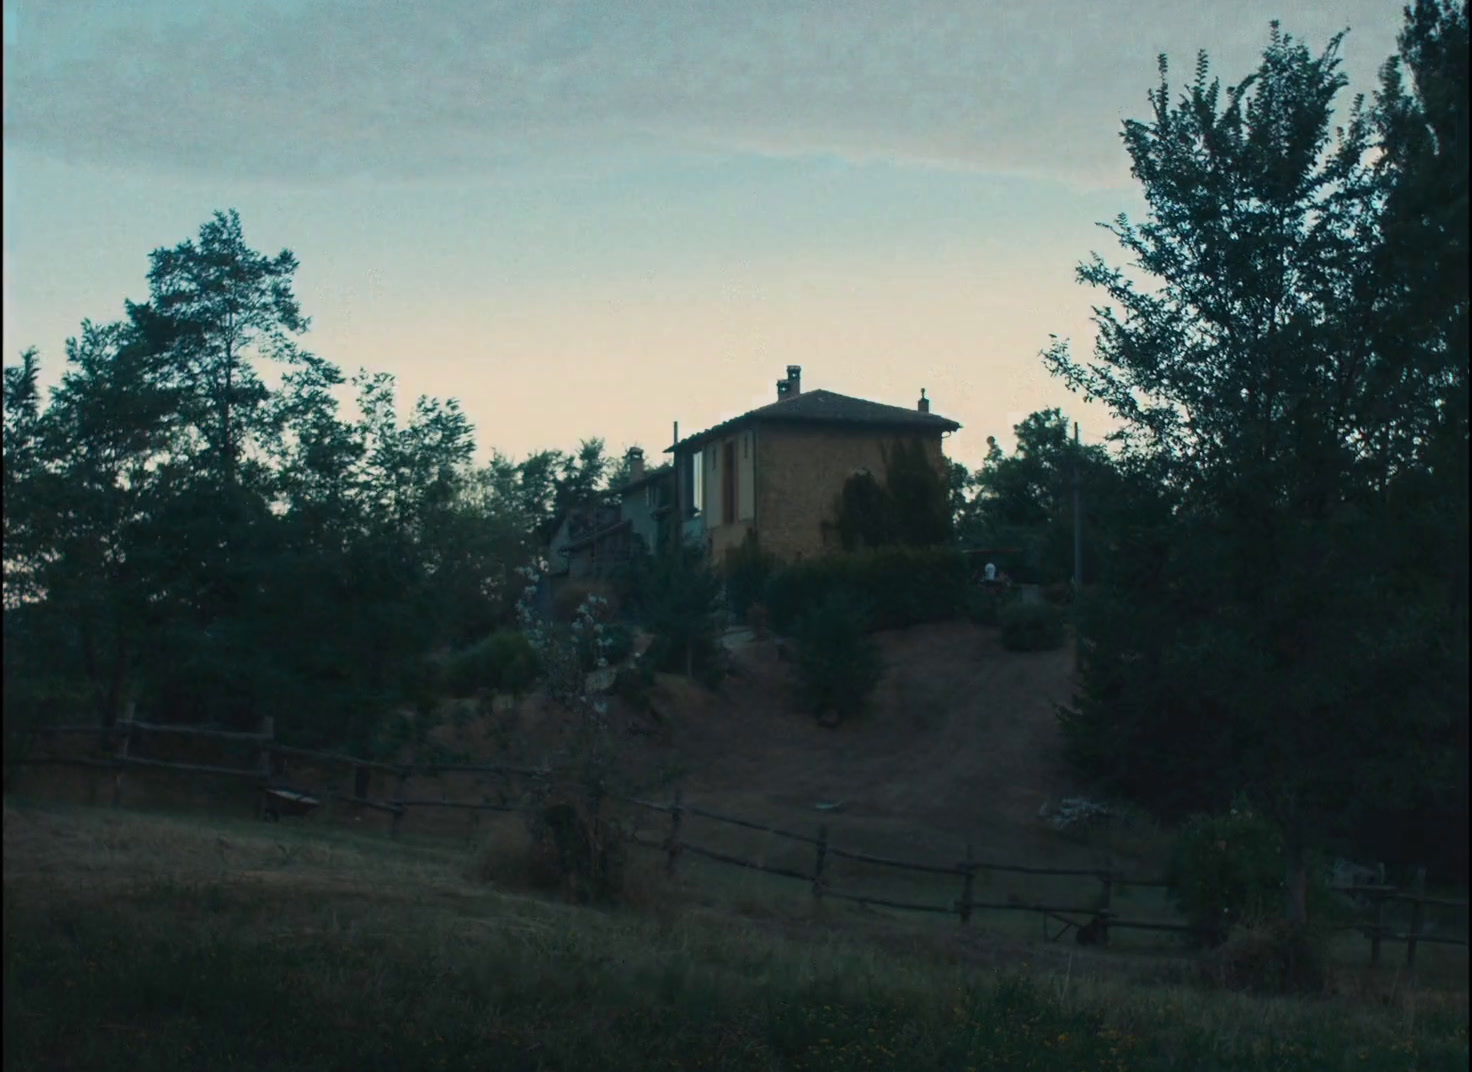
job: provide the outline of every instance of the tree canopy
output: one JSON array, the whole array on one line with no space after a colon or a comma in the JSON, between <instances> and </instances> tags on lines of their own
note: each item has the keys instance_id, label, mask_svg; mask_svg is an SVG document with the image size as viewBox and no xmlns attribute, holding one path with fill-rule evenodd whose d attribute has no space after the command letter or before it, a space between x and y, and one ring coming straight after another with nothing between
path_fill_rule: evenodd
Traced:
<instances>
[{"instance_id":1,"label":"tree canopy","mask_svg":"<svg viewBox=\"0 0 1472 1072\"><path fill-rule=\"evenodd\" d=\"M131 701L149 718L251 726L270 714L285 737L369 749L387 713L426 699L429 653L478 641L515 620L516 568L532 560L561 512L604 496L610 469L601 439L587 439L576 452L542 451L517 463L499 454L477 468L473 428L454 400L420 398L404 411L392 376L364 371L350 378L300 344L310 324L293 295L297 260L288 250L269 257L250 248L237 213L223 211L204 224L196 238L151 253L147 300L127 303L123 320L84 324L68 345L59 385L43 391L37 350L4 369L6 725L84 704L110 724Z\"/></svg>"},{"instance_id":2,"label":"tree canopy","mask_svg":"<svg viewBox=\"0 0 1472 1072\"><path fill-rule=\"evenodd\" d=\"M1096 254L1078 268L1079 281L1102 292L1093 361L1079 362L1063 341L1044 351L1044 362L1075 391L1106 403L1121 423L1120 458L1163 489L1169 509L1125 533L1082 620L1083 689L1064 719L1075 761L1103 782L1170 814L1221 807L1243 789L1283 827L1292 860L1311 844L1357 844L1386 854L1434 851L1405 829L1454 817L1465 840L1467 675L1467 6L1418 0L1372 102L1356 99L1338 126L1333 105L1344 85L1336 37L1317 54L1274 25L1258 69L1224 89L1202 54L1184 91L1173 92L1163 56L1149 120L1126 122L1122 136L1148 205L1147 218L1104 223L1129 258L1118 267ZM1365 836L1394 828L1398 838Z\"/></svg>"}]
</instances>

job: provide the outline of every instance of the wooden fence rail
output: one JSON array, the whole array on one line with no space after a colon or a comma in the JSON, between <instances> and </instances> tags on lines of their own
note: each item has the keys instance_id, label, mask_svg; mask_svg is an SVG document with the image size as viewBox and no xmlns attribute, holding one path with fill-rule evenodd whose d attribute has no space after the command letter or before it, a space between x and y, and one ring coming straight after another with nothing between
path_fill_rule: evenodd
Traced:
<instances>
[{"instance_id":1,"label":"wooden fence rail","mask_svg":"<svg viewBox=\"0 0 1472 1072\"><path fill-rule=\"evenodd\" d=\"M1104 942L1110 929L1135 929L1177 933L1200 933L1205 929L1188 924L1118 918L1111 906L1114 887L1172 888L1166 879L1127 877L1105 868L1055 868L975 859L968 842L964 860L950 865L898 859L831 845L826 824L809 834L718 813L684 802L677 787L669 804L629 796L614 799L671 816L667 835L660 841L629 835L632 844L664 853L671 873L684 852L724 864L809 883L815 904L829 897L862 905L957 916L964 926L976 910L1038 912L1043 919L1061 922L1065 930L1077 928L1081 940ZM207 727L161 725L132 720L131 708L115 726L61 725L38 728L38 736L99 735L104 745L115 742L107 757L26 755L24 763L74 765L114 771L114 805L121 801L124 770L133 767L253 780L260 786L263 816L266 791L273 787L272 760L281 756L351 767L356 774L353 794L329 788L325 797L393 815L392 833L411 807L466 809L475 819L482 811L519 811L520 802L465 801L409 798L405 792L410 778L462 773L540 778L554 773L550 768L495 764L429 763L393 763L281 744L275 740L273 719L265 718L258 732L225 731ZM1359 932L1371 941L1371 962L1379 964L1383 941L1406 942L1406 964L1413 969L1419 944L1468 946L1468 939L1426 933L1425 907L1468 908L1468 900L1433 896L1389 886L1336 886L1337 891L1367 898L1374 906L1374 920L1340 928ZM832 887L825 871L829 856L908 872L960 878L960 897L948 905L900 900ZM681 835L686 814L814 846L812 871L762 863L692 843ZM990 872L1085 878L1101 883L1102 904L1085 907L1018 901L994 902L975 899L975 876ZM138 734L182 735L256 746L256 766L248 768L158 760L132 754L131 745ZM392 799L372 799L367 791L369 773L375 771L392 774L396 781ZM1410 928L1397 930L1386 923L1385 906L1393 901L1412 905Z\"/></svg>"},{"instance_id":2,"label":"wooden fence rail","mask_svg":"<svg viewBox=\"0 0 1472 1072\"><path fill-rule=\"evenodd\" d=\"M628 796L620 800L672 816L669 834L659 843L637 838L634 843L667 853L670 870L684 851L728 865L810 882L816 903L827 897L868 905L941 914L956 914L964 925L974 910L1035 912L1064 924L1064 930L1076 928L1094 942L1106 942L1109 929L1130 929L1197 935L1211 930L1197 925L1121 918L1111 909L1113 888L1123 886L1170 889L1173 884L1162 878L1135 878L1117 874L1109 867L1101 869L1039 867L975 860L967 844L967 859L957 864L944 865L896 859L830 845L826 825L812 836L703 809L683 802L678 791L670 805ZM828 856L918 873L961 877L963 884L960 898L949 905L904 901L833 888L824 876L824 863ZM681 818L685 813L818 846L812 874L745 859L681 840ZM974 900L974 876L990 871L1053 876L1092 878L1101 883L1103 895L1101 906L1063 906L1021 901L993 902ZM1408 965L1413 966L1417 942L1467 946L1469 940L1424 934L1420 906L1467 907L1467 900L1431 897L1390 887L1338 887L1344 892L1376 892L1385 898L1413 903L1418 908L1410 931L1402 934L1376 924L1350 927L1372 938L1372 960L1378 962L1380 940L1406 940Z\"/></svg>"},{"instance_id":3,"label":"wooden fence rail","mask_svg":"<svg viewBox=\"0 0 1472 1072\"><path fill-rule=\"evenodd\" d=\"M262 791L257 810L258 816L266 816L265 790L273 788L272 760L284 756L316 763L351 767L356 773L354 794L328 791L326 797L390 814L394 817L392 832L397 834L400 819L413 807L461 809L473 812L518 810L517 804L406 798L404 791L408 779L417 776L437 777L446 773L493 774L503 776L541 777L551 773L550 768L497 764L432 763L410 764L377 761L338 752L309 749L276 742L273 719L267 717L257 732L222 730L211 727L154 724L133 719L130 711L111 727L94 724L67 724L37 727L37 736L96 735L113 750L106 758L54 755L28 755L23 762L35 765L73 765L114 771L114 805L122 803L124 769L141 768L255 780ZM162 734L255 745L257 761L255 767L234 767L153 759L133 754L132 746L138 734ZM392 774L398 778L394 800L371 799L366 792L367 774L374 771Z\"/></svg>"}]
</instances>

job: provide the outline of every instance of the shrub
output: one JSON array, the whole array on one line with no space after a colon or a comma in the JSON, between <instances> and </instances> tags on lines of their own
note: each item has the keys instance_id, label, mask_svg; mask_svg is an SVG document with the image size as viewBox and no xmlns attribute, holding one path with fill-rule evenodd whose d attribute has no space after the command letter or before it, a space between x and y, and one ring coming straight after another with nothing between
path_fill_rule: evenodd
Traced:
<instances>
[{"instance_id":1,"label":"shrub","mask_svg":"<svg viewBox=\"0 0 1472 1072\"><path fill-rule=\"evenodd\" d=\"M597 622L602 631L579 630L573 634L581 670L586 673L597 668L600 657L609 666L616 666L624 662L634 650L634 630L623 622Z\"/></svg>"},{"instance_id":2,"label":"shrub","mask_svg":"<svg viewBox=\"0 0 1472 1072\"><path fill-rule=\"evenodd\" d=\"M633 652L635 640L634 630L629 626L619 621L607 626L604 643L604 656L612 666L623 663Z\"/></svg>"},{"instance_id":3,"label":"shrub","mask_svg":"<svg viewBox=\"0 0 1472 1072\"><path fill-rule=\"evenodd\" d=\"M837 502L836 532L845 551L895 546L934 547L945 542L950 534L950 506L946 478L936 468L921 441L900 439L884 450L885 480L882 486L872 472L860 471L846 480Z\"/></svg>"},{"instance_id":4,"label":"shrub","mask_svg":"<svg viewBox=\"0 0 1472 1072\"><path fill-rule=\"evenodd\" d=\"M575 903L605 903L617 900L622 891L626 853L623 841L612 824L582 807L564 800L558 800L547 804L534 814L531 832L535 849L551 864L559 878L564 898Z\"/></svg>"},{"instance_id":5,"label":"shrub","mask_svg":"<svg viewBox=\"0 0 1472 1072\"><path fill-rule=\"evenodd\" d=\"M624 703L635 710L646 711L650 709L654 682L654 671L648 659L641 658L634 661L631 665L620 667L615 676L614 692Z\"/></svg>"},{"instance_id":6,"label":"shrub","mask_svg":"<svg viewBox=\"0 0 1472 1072\"><path fill-rule=\"evenodd\" d=\"M704 563L699 552L688 548L680 548L652 558L637 583L642 624L654 637L647 656L657 670L689 674L709 687L714 687L724 674L724 662L715 615L722 584L720 577Z\"/></svg>"},{"instance_id":7,"label":"shrub","mask_svg":"<svg viewBox=\"0 0 1472 1072\"><path fill-rule=\"evenodd\" d=\"M1074 594L1072 583L1064 581L1059 581L1043 586L1042 593L1044 600L1050 604L1057 606L1066 606L1072 603Z\"/></svg>"},{"instance_id":8,"label":"shrub","mask_svg":"<svg viewBox=\"0 0 1472 1072\"><path fill-rule=\"evenodd\" d=\"M972 586L965 594L963 602L963 612L966 618L974 624L985 626L997 626L1002 600L1000 595L996 590Z\"/></svg>"},{"instance_id":9,"label":"shrub","mask_svg":"<svg viewBox=\"0 0 1472 1072\"><path fill-rule=\"evenodd\" d=\"M1208 980L1229 989L1261 993L1317 992L1324 989L1327 945L1322 929L1295 929L1284 919L1257 919L1236 930L1205 964Z\"/></svg>"},{"instance_id":10,"label":"shrub","mask_svg":"<svg viewBox=\"0 0 1472 1072\"><path fill-rule=\"evenodd\" d=\"M1044 651L1057 649L1064 644L1064 614L1055 606L1045 603L1014 603L1001 607L998 615L1003 646L1012 651Z\"/></svg>"},{"instance_id":11,"label":"shrub","mask_svg":"<svg viewBox=\"0 0 1472 1072\"><path fill-rule=\"evenodd\" d=\"M763 595L772 629L790 636L803 614L822 603L829 594L842 589L868 604L870 626L875 629L904 628L918 623L951 619L962 611L967 590L967 574L963 555L950 549L893 548L849 554L834 554L781 567L770 576Z\"/></svg>"},{"instance_id":12,"label":"shrub","mask_svg":"<svg viewBox=\"0 0 1472 1072\"><path fill-rule=\"evenodd\" d=\"M564 581L557 587L552 598L552 612L553 620L559 622L571 622L576 616L580 608L592 597L602 598L610 608L616 608L619 592L612 582L597 580Z\"/></svg>"},{"instance_id":13,"label":"shrub","mask_svg":"<svg viewBox=\"0 0 1472 1072\"><path fill-rule=\"evenodd\" d=\"M539 671L535 652L527 638L518 630L502 629L472 646L450 656L445 665L445 682L452 696L463 698L487 691L501 691L519 694L532 686Z\"/></svg>"},{"instance_id":14,"label":"shrub","mask_svg":"<svg viewBox=\"0 0 1472 1072\"><path fill-rule=\"evenodd\" d=\"M749 532L733 555L728 559L725 569L726 604L738 620L745 617L749 608L761 598L766 582L778 565L775 557L761 549L754 532Z\"/></svg>"},{"instance_id":15,"label":"shrub","mask_svg":"<svg viewBox=\"0 0 1472 1072\"><path fill-rule=\"evenodd\" d=\"M832 724L844 718L856 715L881 678L883 669L877 645L867 634L868 612L863 601L850 592L838 590L828 594L821 603L801 619L798 627L796 657L804 700L825 723Z\"/></svg>"},{"instance_id":16,"label":"shrub","mask_svg":"<svg viewBox=\"0 0 1472 1072\"><path fill-rule=\"evenodd\" d=\"M1186 822L1176 842L1171 865L1172 897L1192 925L1208 929L1202 937L1212 945L1224 940L1231 927L1243 919L1258 919L1281 912L1285 866L1282 837L1272 822L1252 811L1244 801L1238 801L1226 815L1199 815Z\"/></svg>"}]
</instances>

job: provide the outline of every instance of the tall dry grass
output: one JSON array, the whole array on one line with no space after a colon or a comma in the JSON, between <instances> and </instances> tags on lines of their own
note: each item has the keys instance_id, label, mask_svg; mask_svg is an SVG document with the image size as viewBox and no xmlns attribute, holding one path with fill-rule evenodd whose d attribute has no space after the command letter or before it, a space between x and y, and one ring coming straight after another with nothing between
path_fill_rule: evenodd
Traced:
<instances>
[{"instance_id":1,"label":"tall dry grass","mask_svg":"<svg viewBox=\"0 0 1472 1072\"><path fill-rule=\"evenodd\" d=\"M747 918L695 903L679 883L663 883L658 855L641 877L655 903L584 909L528 893L538 876L497 853L513 846L509 833L491 835L472 852L461 845L199 818L9 804L5 813L5 1060L7 1068L533 1069L1171 1069L1466 1068L1467 992L1403 987L1395 994L1266 999L1202 988L1189 979L1102 972L1095 960L976 962L921 946L875 940L839 915L817 923Z\"/></svg>"}]
</instances>

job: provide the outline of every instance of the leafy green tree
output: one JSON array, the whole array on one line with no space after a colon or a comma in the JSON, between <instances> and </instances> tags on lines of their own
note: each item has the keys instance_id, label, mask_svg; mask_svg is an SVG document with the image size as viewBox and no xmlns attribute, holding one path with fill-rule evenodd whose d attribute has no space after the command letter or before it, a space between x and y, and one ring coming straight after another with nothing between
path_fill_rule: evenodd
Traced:
<instances>
[{"instance_id":1,"label":"leafy green tree","mask_svg":"<svg viewBox=\"0 0 1472 1072\"><path fill-rule=\"evenodd\" d=\"M937 470L923 444L918 440L901 440L892 444L886 454L886 490L892 506L896 539L902 545L912 547L932 547L944 544L950 536L949 506L945 474Z\"/></svg>"},{"instance_id":2,"label":"leafy green tree","mask_svg":"<svg viewBox=\"0 0 1472 1072\"><path fill-rule=\"evenodd\" d=\"M796 659L804 701L825 725L832 725L859 714L883 675L883 663L878 644L869 633L870 621L867 607L853 592L835 588L799 620L796 633Z\"/></svg>"},{"instance_id":3,"label":"leafy green tree","mask_svg":"<svg viewBox=\"0 0 1472 1072\"><path fill-rule=\"evenodd\" d=\"M655 637L649 656L659 670L684 673L714 687L724 673L716 611L723 585L721 577L706 564L699 549L676 547L641 560L642 575L632 584L635 615Z\"/></svg>"},{"instance_id":4,"label":"leafy green tree","mask_svg":"<svg viewBox=\"0 0 1472 1072\"><path fill-rule=\"evenodd\" d=\"M845 550L896 546L929 547L945 543L950 535L952 500L945 478L952 471L938 472L920 440L897 439L884 450L885 474L882 486L874 475L866 471L854 474L845 483L838 500L837 531Z\"/></svg>"},{"instance_id":5,"label":"leafy green tree","mask_svg":"<svg viewBox=\"0 0 1472 1072\"><path fill-rule=\"evenodd\" d=\"M557 523L571 511L598 505L604 498L606 480L611 464L605 453L604 439L595 437L580 442L578 451L574 454L560 456L559 471L553 483L552 510L547 520L546 537L550 536Z\"/></svg>"},{"instance_id":6,"label":"leafy green tree","mask_svg":"<svg viewBox=\"0 0 1472 1072\"><path fill-rule=\"evenodd\" d=\"M391 376L358 376L358 417L347 419L339 406L342 372L296 345L307 325L290 290L296 263L288 252L268 259L246 246L237 215L221 213L192 240L152 254L149 302L128 304L126 320L105 326L86 322L68 345L62 382L43 399L34 350L5 370L6 718L83 698L109 723L132 701L146 717L248 726L270 713L286 738L363 749L382 739L376 728L383 714L427 698L427 654L486 636L510 619L508 574L530 553L529 532L549 510L561 456L546 459L544 487L516 472L508 490L503 464L475 473L471 427L455 403L423 398L401 419ZM256 366L263 357L282 363L279 386L269 387Z\"/></svg>"},{"instance_id":7,"label":"leafy green tree","mask_svg":"<svg viewBox=\"0 0 1472 1072\"><path fill-rule=\"evenodd\" d=\"M1407 337L1366 329L1383 312L1426 326L1425 314L1407 307L1412 281L1398 264L1419 261L1386 224L1399 179L1371 161L1375 125L1357 101L1344 127L1332 128L1332 101L1342 86L1336 39L1317 57L1275 26L1258 71L1223 92L1202 55L1187 92L1173 99L1163 58L1150 122L1126 122L1124 139L1150 211L1143 225L1121 216L1107 227L1132 258L1126 270L1096 256L1079 268L1080 281L1104 290L1094 362L1080 365L1062 342L1045 352L1045 362L1075 390L1106 402L1121 422L1127 461L1169 496L1173 510L1122 539L1110 585L1084 614L1083 692L1064 719L1074 756L1088 771L1168 812L1218 809L1244 788L1283 832L1290 920L1306 918L1307 856L1310 845L1353 833L1374 809L1418 806L1455 790L1454 742L1466 738L1465 676L1465 599L1445 584L1446 554L1429 560L1413 549L1422 540L1466 548L1466 533L1413 493L1433 471L1430 443L1466 391L1466 364L1440 356L1454 338L1455 307L1434 326ZM1416 56L1416 35L1466 33L1465 9L1422 3L1409 15L1401 51ZM1439 362L1445 375L1422 379L1412 373ZM1447 436L1466 453L1465 423Z\"/></svg>"},{"instance_id":8,"label":"leafy green tree","mask_svg":"<svg viewBox=\"0 0 1472 1072\"><path fill-rule=\"evenodd\" d=\"M77 660L67 671L88 682L98 716L109 725L123 709L150 626L161 613L152 576L164 560L164 547L148 540L150 519L179 475L169 464L179 437L176 391L167 385L156 356L137 330L127 323L100 326L84 321L81 336L67 341L68 367L45 408L18 420L30 429L15 505L26 511L27 521L14 546L7 540L7 555L16 557L30 585L29 597L41 602L26 618L38 626L43 619L53 619L40 633L54 635L58 619L69 623L74 642L54 650L55 658L70 652ZM21 397L22 407L36 406L35 396Z\"/></svg>"},{"instance_id":9,"label":"leafy green tree","mask_svg":"<svg viewBox=\"0 0 1472 1072\"><path fill-rule=\"evenodd\" d=\"M1070 580L1074 571L1074 487L1077 480L1083 515L1085 579L1098 579L1122 530L1138 523L1150 509L1150 485L1099 444L1079 445L1071 435L1069 422L1061 411L1054 408L1033 413L1013 429L1017 445L1011 456L1004 453L992 437L984 464L969 479L974 492L959 511L969 545L1016 548L1017 560L1007 567L1016 580L1048 584Z\"/></svg>"}]
</instances>

